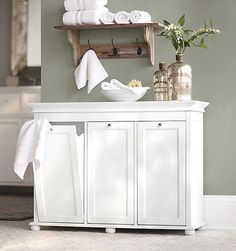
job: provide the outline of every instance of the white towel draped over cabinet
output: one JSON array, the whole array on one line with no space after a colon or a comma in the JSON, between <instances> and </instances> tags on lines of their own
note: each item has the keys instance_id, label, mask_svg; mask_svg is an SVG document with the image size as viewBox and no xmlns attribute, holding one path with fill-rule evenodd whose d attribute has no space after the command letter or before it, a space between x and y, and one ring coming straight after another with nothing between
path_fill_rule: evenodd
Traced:
<instances>
[{"instance_id":1,"label":"white towel draped over cabinet","mask_svg":"<svg viewBox=\"0 0 236 251\"><path fill-rule=\"evenodd\" d=\"M28 165L31 161L37 169L42 163L44 159L46 144L47 136L51 129L51 125L47 119L39 119L37 120L31 120L26 122L22 127L19 134L18 139L16 150L16 154L15 158L14 169L15 173L23 180Z\"/></svg>"}]
</instances>

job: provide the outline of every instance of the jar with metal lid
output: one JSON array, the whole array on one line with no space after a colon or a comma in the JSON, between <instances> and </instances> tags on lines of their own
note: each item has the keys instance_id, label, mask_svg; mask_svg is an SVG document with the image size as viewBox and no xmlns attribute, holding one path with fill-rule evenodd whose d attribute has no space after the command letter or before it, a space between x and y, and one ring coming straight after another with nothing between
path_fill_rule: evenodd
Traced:
<instances>
[{"instance_id":1,"label":"jar with metal lid","mask_svg":"<svg viewBox=\"0 0 236 251\"><path fill-rule=\"evenodd\" d=\"M153 86L154 92L154 100L157 101L168 101L169 99L168 81L168 77L166 67L166 63L163 62L159 64L159 70L154 73L154 88Z\"/></svg>"}]
</instances>

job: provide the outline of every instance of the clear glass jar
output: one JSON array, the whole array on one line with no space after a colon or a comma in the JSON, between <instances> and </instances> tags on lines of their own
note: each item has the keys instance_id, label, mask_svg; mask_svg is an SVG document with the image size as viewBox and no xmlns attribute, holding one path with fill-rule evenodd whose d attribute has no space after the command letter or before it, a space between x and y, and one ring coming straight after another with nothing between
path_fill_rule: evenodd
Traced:
<instances>
[{"instance_id":1,"label":"clear glass jar","mask_svg":"<svg viewBox=\"0 0 236 251\"><path fill-rule=\"evenodd\" d=\"M167 101L169 100L168 89L168 80L166 67L166 63L163 62L159 64L159 70L154 73L154 88L153 86L154 92L154 100L157 101Z\"/></svg>"},{"instance_id":2,"label":"clear glass jar","mask_svg":"<svg viewBox=\"0 0 236 251\"><path fill-rule=\"evenodd\" d=\"M177 54L176 57L176 62L170 65L167 70L168 74L168 80L169 88L172 88L172 95L171 99L173 100L177 100L181 101L190 100L192 99L192 70L190 65L184 63L183 60L183 54Z\"/></svg>"}]
</instances>

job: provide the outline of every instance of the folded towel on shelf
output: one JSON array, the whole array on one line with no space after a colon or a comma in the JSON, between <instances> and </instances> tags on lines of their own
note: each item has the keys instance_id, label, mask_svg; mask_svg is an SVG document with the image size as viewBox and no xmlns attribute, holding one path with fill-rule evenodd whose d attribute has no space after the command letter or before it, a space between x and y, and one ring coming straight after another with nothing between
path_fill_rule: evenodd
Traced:
<instances>
[{"instance_id":1,"label":"folded towel on shelf","mask_svg":"<svg viewBox=\"0 0 236 251\"><path fill-rule=\"evenodd\" d=\"M130 87L121 83L121 82L115 79L113 79L109 82L104 82L101 84L101 88L106 91L113 90L122 90L134 93L138 95L142 94L145 90L146 91L150 89L150 87Z\"/></svg>"},{"instance_id":2,"label":"folded towel on shelf","mask_svg":"<svg viewBox=\"0 0 236 251\"><path fill-rule=\"evenodd\" d=\"M22 127L19 134L17 143L15 160L14 167L14 171L23 181L24 175L29 163L32 162L36 168L39 168L42 163L44 159L46 140L47 136L51 129L51 125L47 119L40 119L36 120L31 120L26 122Z\"/></svg>"},{"instance_id":3,"label":"folded towel on shelf","mask_svg":"<svg viewBox=\"0 0 236 251\"><path fill-rule=\"evenodd\" d=\"M122 11L120 11L115 14L115 18L114 19L117 24L126 24L130 23L130 14L128 12Z\"/></svg>"},{"instance_id":4,"label":"folded towel on shelf","mask_svg":"<svg viewBox=\"0 0 236 251\"><path fill-rule=\"evenodd\" d=\"M114 24L114 22L115 14L111 12L107 11L109 12L104 12L101 16L101 18L100 18L103 24Z\"/></svg>"},{"instance_id":5,"label":"folded towel on shelf","mask_svg":"<svg viewBox=\"0 0 236 251\"><path fill-rule=\"evenodd\" d=\"M92 89L98 85L100 83L106 78L108 77L108 74L102 65L96 54L93 50L88 50L84 55L80 64L76 69L74 74L75 76L76 84L78 89L82 89L84 87L88 84L88 93L90 93Z\"/></svg>"},{"instance_id":6,"label":"folded towel on shelf","mask_svg":"<svg viewBox=\"0 0 236 251\"><path fill-rule=\"evenodd\" d=\"M63 19L63 24L66 25L74 25L78 24L78 11L69 11L65 13L64 12Z\"/></svg>"},{"instance_id":7,"label":"folded towel on shelf","mask_svg":"<svg viewBox=\"0 0 236 251\"><path fill-rule=\"evenodd\" d=\"M100 8L108 4L108 0L64 0L64 6L66 11L83 10L88 10L86 9L92 10Z\"/></svg>"},{"instance_id":8,"label":"folded towel on shelf","mask_svg":"<svg viewBox=\"0 0 236 251\"><path fill-rule=\"evenodd\" d=\"M135 10L131 12L130 15L130 19L131 23L148 23L152 22L152 20L151 16L148 12Z\"/></svg>"},{"instance_id":9,"label":"folded towel on shelf","mask_svg":"<svg viewBox=\"0 0 236 251\"><path fill-rule=\"evenodd\" d=\"M101 24L101 19L100 21L101 16L104 12L108 12L108 9L104 7L94 10L73 11L69 11L63 14L63 23L66 25L74 25L93 24Z\"/></svg>"},{"instance_id":10,"label":"folded towel on shelf","mask_svg":"<svg viewBox=\"0 0 236 251\"><path fill-rule=\"evenodd\" d=\"M79 12L79 14L78 18L79 24L101 24L101 18L102 14L109 11L106 7L104 7L94 10L86 10Z\"/></svg>"}]
</instances>

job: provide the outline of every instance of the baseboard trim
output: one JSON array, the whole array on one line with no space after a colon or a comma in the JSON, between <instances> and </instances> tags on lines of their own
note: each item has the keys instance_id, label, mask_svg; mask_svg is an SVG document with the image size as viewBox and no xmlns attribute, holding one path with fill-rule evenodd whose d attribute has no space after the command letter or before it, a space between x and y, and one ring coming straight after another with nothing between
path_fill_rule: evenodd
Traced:
<instances>
[{"instance_id":1,"label":"baseboard trim","mask_svg":"<svg viewBox=\"0 0 236 251\"><path fill-rule=\"evenodd\" d=\"M206 225L204 228L209 229L236 229L236 196L213 196L207 195L205 196L204 197L204 213Z\"/></svg>"}]
</instances>

